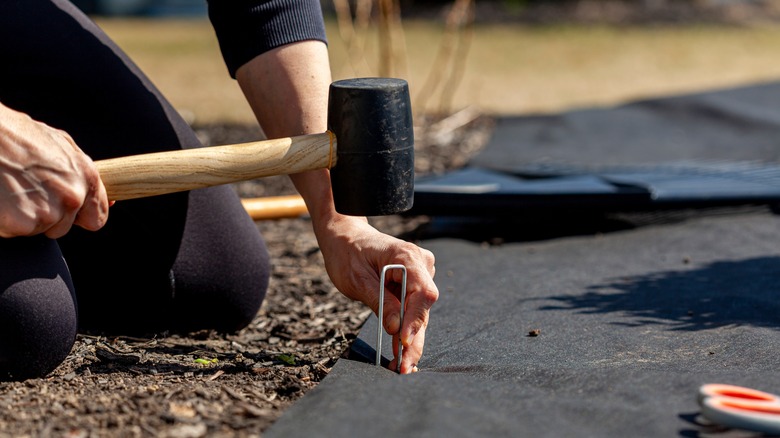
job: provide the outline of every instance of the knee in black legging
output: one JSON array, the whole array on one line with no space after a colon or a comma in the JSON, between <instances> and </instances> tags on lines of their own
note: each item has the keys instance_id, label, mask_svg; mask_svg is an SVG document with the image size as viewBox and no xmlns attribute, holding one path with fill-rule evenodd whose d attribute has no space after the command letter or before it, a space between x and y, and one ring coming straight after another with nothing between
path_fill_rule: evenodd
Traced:
<instances>
[{"instance_id":1,"label":"knee in black legging","mask_svg":"<svg viewBox=\"0 0 780 438\"><path fill-rule=\"evenodd\" d=\"M177 328L184 331L209 328L224 332L236 331L248 325L256 315L265 296L270 274L269 255L264 242L254 223L248 217L238 201L226 186L191 192L187 223L178 258L173 266L172 277L174 284L174 312L177 316Z\"/></svg>"},{"instance_id":2,"label":"knee in black legging","mask_svg":"<svg viewBox=\"0 0 780 438\"><path fill-rule=\"evenodd\" d=\"M75 297L67 268L55 242L41 237L20 239L0 239L0 327L0 380L19 380L45 376L60 364L70 352L74 343L77 330L77 313Z\"/></svg>"}]
</instances>

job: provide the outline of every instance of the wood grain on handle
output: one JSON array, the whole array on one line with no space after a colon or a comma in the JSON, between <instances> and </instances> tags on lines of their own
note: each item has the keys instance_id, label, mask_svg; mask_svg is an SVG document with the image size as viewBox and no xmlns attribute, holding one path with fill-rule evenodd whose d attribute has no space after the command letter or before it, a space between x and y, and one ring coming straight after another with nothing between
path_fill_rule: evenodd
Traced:
<instances>
[{"instance_id":1,"label":"wood grain on handle","mask_svg":"<svg viewBox=\"0 0 780 438\"><path fill-rule=\"evenodd\" d=\"M292 174L305 171L332 167L336 161L336 140L330 132L325 133L231 145L217 146L130 156L98 161L96 163L110 200L122 200L152 196L231 183L275 175Z\"/></svg>"}]
</instances>

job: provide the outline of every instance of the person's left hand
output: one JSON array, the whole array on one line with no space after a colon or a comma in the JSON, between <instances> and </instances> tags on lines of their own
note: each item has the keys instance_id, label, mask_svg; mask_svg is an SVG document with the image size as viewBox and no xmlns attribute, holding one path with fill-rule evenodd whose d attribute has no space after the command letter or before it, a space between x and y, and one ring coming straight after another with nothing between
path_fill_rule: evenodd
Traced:
<instances>
[{"instance_id":1,"label":"person's left hand","mask_svg":"<svg viewBox=\"0 0 780 438\"><path fill-rule=\"evenodd\" d=\"M386 291L385 296L383 325L386 331L393 336L393 350L396 358L390 364L391 369L397 369L397 342L400 337L404 350L400 372L404 374L417 371L417 364L422 356L430 309L437 300L439 293L433 279L435 272L433 253L415 245L382 233L371 226L362 218L338 216L336 220L328 221L324 230L316 230L328 274L336 287L349 298L363 302L377 314L379 305L379 281L382 268L390 264L400 264L405 266L407 271L407 293L403 327L400 327L400 296L403 273L399 268L386 272Z\"/></svg>"},{"instance_id":2,"label":"person's left hand","mask_svg":"<svg viewBox=\"0 0 780 438\"><path fill-rule=\"evenodd\" d=\"M381 233L369 225L365 218L340 215L335 210L329 174L325 168L291 175L293 183L306 202L329 276L337 288L348 297L366 303L376 314L378 310L379 278L382 268L389 264L403 264L407 270L407 298L403 328L399 324L401 270L391 270L388 283L384 306L384 327L394 338L394 351L399 337L405 345L401 373L413 372L422 354L430 308L438 298L438 291L433 281L434 269L434 254L412 244ZM328 91L331 80L327 46L321 41L307 40L281 46L257 56L237 70L236 78L268 138L275 138L324 132L327 128ZM390 368L396 368L393 360Z\"/></svg>"}]
</instances>

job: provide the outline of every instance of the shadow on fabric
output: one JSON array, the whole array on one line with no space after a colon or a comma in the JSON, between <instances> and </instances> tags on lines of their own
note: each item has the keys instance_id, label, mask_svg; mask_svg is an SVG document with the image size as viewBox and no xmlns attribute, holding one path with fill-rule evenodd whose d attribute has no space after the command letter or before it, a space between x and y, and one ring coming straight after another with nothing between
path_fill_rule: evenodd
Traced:
<instances>
[{"instance_id":1,"label":"shadow on fabric","mask_svg":"<svg viewBox=\"0 0 780 438\"><path fill-rule=\"evenodd\" d=\"M777 297L780 292L780 257L761 257L737 261L724 261L708 264L698 269L662 272L636 277L617 278L609 283L591 286L584 294L576 296L555 296L548 298L561 304L542 307L542 310L573 309L582 314L626 313L633 317L632 321L611 324L629 326L652 325L666 326L670 330L694 331L712 329L727 326L748 326L774 328L780 330L780 302Z\"/></svg>"},{"instance_id":2,"label":"shadow on fabric","mask_svg":"<svg viewBox=\"0 0 780 438\"><path fill-rule=\"evenodd\" d=\"M660 209L655 211L599 213L587 214L575 211L563 211L552 214L530 214L519 217L506 218L496 217L458 217L434 216L426 223L413 230L399 236L407 240L429 240L439 238L457 238L477 243L486 242L494 244L541 241L567 237L603 234L637 229L642 227L683 223L689 220L706 217L719 217L750 213L762 213L770 211L770 207L763 205L745 205L696 209ZM772 209L774 215L780 214Z\"/></svg>"}]
</instances>

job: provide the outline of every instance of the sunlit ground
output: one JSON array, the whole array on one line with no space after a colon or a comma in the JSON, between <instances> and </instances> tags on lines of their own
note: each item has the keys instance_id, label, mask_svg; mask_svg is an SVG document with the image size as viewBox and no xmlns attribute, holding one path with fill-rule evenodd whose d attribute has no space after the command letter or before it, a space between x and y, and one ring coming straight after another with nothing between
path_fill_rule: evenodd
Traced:
<instances>
[{"instance_id":1,"label":"sunlit ground","mask_svg":"<svg viewBox=\"0 0 780 438\"><path fill-rule=\"evenodd\" d=\"M780 42L780 26L732 27L719 26L619 28L596 26L529 27L514 25L474 27L472 36L463 40L461 55L445 64L435 62L442 43L443 25L437 22L407 21L404 27L405 55L397 59L394 75L409 79L416 112L439 110L452 111L472 105L488 113L552 112L573 107L613 104L636 98L701 90L780 79L780 58L776 55ZM98 19L99 23L139 64L179 110L201 123L218 122L251 122L253 118L234 81L227 76L212 29L206 20L132 20ZM349 56L334 21L328 21L332 70L335 79L377 74L379 56L376 32L366 36L364 57ZM435 92L423 102L420 93L432 72L439 72L438 84L446 84L452 73L463 72L452 93Z\"/></svg>"}]
</instances>

